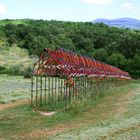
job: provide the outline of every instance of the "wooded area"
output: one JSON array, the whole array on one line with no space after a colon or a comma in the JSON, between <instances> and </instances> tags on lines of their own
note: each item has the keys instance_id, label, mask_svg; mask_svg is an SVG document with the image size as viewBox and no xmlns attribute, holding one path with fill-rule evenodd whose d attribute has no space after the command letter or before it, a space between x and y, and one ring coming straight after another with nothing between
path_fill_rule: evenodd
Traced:
<instances>
[{"instance_id":1,"label":"wooded area","mask_svg":"<svg viewBox=\"0 0 140 140\"><path fill-rule=\"evenodd\" d=\"M110 27L104 24L95 24L87 22L75 22L53 21L35 20L31 20L25 19L27 20L0 20L0 49L7 47L17 46L21 48L24 48L28 50L30 55L40 55L40 54L44 48L52 48L50 49L64 48L86 56L89 56L96 59L112 65L116 66L125 71L127 71L135 78L140 77L140 31L127 29L122 29L114 27Z\"/></svg>"}]
</instances>

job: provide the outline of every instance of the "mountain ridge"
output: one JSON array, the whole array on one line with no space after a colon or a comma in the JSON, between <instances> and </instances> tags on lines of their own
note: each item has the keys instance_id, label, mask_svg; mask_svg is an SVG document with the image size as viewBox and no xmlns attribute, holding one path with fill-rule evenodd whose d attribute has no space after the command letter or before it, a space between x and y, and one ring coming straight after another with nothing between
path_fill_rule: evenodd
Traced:
<instances>
[{"instance_id":1,"label":"mountain ridge","mask_svg":"<svg viewBox=\"0 0 140 140\"><path fill-rule=\"evenodd\" d=\"M140 30L140 20L134 18L122 17L124 18L111 19L99 18L92 21L92 23L103 23L108 25L109 26L113 26L123 28L137 29Z\"/></svg>"}]
</instances>

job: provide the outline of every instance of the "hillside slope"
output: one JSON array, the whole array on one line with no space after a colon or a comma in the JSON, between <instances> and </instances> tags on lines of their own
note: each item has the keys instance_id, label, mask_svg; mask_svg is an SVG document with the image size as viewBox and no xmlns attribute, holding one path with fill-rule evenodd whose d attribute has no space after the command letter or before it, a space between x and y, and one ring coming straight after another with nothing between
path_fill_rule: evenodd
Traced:
<instances>
[{"instance_id":1,"label":"hillside slope","mask_svg":"<svg viewBox=\"0 0 140 140\"><path fill-rule=\"evenodd\" d=\"M6 47L0 48L0 74L7 73L7 74L20 75L24 75L26 71L30 72L29 68L30 69L31 69L33 64L33 61L28 54L28 51L26 49L22 49L18 47L14 46L16 47L12 46L14 47Z\"/></svg>"}]
</instances>

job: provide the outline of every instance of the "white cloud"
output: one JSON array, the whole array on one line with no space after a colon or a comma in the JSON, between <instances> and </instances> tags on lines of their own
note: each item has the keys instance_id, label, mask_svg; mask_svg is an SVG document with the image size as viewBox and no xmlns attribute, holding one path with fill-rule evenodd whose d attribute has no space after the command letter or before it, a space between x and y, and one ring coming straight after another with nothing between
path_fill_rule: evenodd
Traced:
<instances>
[{"instance_id":1,"label":"white cloud","mask_svg":"<svg viewBox=\"0 0 140 140\"><path fill-rule=\"evenodd\" d=\"M95 5L105 5L109 4L114 0L82 0L83 2Z\"/></svg>"},{"instance_id":2,"label":"white cloud","mask_svg":"<svg viewBox=\"0 0 140 140\"><path fill-rule=\"evenodd\" d=\"M0 14L2 14L6 13L6 6L2 4L0 4Z\"/></svg>"},{"instance_id":3,"label":"white cloud","mask_svg":"<svg viewBox=\"0 0 140 140\"><path fill-rule=\"evenodd\" d=\"M125 10L130 11L131 11L135 8L134 7L132 3L124 3L119 6Z\"/></svg>"}]
</instances>

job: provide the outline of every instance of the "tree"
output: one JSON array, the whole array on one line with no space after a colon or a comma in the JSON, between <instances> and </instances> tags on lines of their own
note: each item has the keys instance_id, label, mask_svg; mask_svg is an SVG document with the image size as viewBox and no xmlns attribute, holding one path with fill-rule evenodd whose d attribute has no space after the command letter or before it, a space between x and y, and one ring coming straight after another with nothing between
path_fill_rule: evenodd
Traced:
<instances>
[{"instance_id":1,"label":"tree","mask_svg":"<svg viewBox=\"0 0 140 140\"><path fill-rule=\"evenodd\" d=\"M135 78L140 78L140 52L139 54L135 54L135 56L133 60L132 59L131 67L132 67L131 71Z\"/></svg>"},{"instance_id":2,"label":"tree","mask_svg":"<svg viewBox=\"0 0 140 140\"><path fill-rule=\"evenodd\" d=\"M112 55L107 58L107 62L110 64L118 67L125 70L125 65L126 67L127 61L126 59L122 54L118 53L113 53Z\"/></svg>"},{"instance_id":3,"label":"tree","mask_svg":"<svg viewBox=\"0 0 140 140\"><path fill-rule=\"evenodd\" d=\"M93 57L97 59L98 60L105 62L108 57L108 54L106 50L102 48L101 49L95 50L93 54Z\"/></svg>"},{"instance_id":4,"label":"tree","mask_svg":"<svg viewBox=\"0 0 140 140\"><path fill-rule=\"evenodd\" d=\"M75 49L75 47L71 39L64 35L64 34L60 34L56 37L55 38L54 43L55 41L56 48L63 48L68 49L74 51Z\"/></svg>"},{"instance_id":5,"label":"tree","mask_svg":"<svg viewBox=\"0 0 140 140\"><path fill-rule=\"evenodd\" d=\"M31 32L30 35L29 33L27 37L26 35L25 42L25 43L23 47L28 49L30 54L33 54L40 55L40 54L43 50L43 49L48 47L49 49L49 44L47 39L45 37L39 36L38 37L34 36Z\"/></svg>"}]
</instances>

